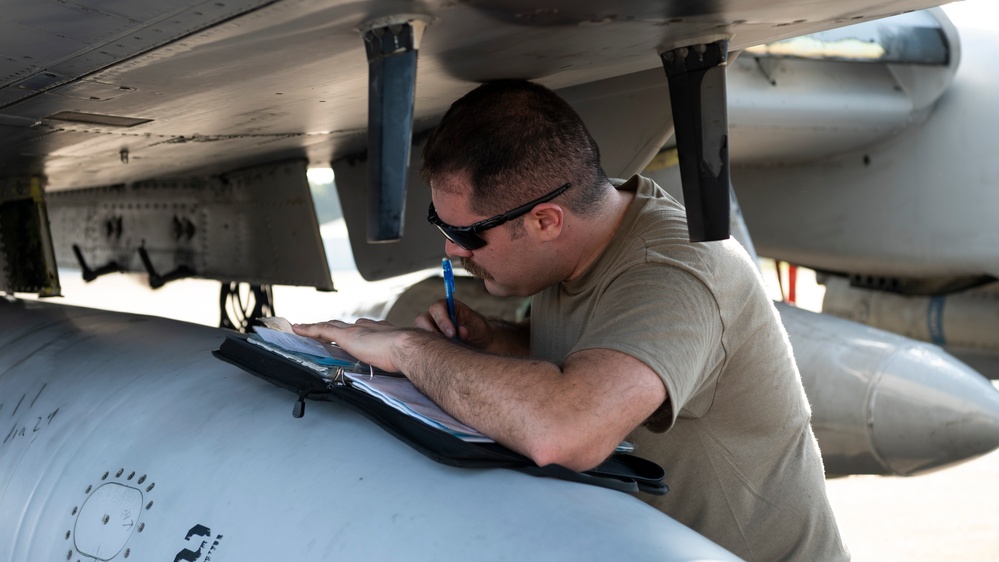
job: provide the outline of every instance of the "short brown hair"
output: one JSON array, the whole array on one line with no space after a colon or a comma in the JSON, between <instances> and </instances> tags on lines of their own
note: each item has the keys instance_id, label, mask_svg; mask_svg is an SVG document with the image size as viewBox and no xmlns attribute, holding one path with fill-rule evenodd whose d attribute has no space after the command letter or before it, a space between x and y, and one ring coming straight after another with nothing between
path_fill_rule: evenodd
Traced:
<instances>
[{"instance_id":1,"label":"short brown hair","mask_svg":"<svg viewBox=\"0 0 999 562\"><path fill-rule=\"evenodd\" d=\"M423 150L422 178L430 185L445 175L467 173L472 183L471 205L473 210L484 215L499 213L523 204L570 182L572 186L561 198L567 208L577 215L588 215L595 207L607 178L600 164L599 148L577 113L554 92L538 84L522 80L501 80L483 84L453 103L429 138Z\"/></svg>"}]
</instances>

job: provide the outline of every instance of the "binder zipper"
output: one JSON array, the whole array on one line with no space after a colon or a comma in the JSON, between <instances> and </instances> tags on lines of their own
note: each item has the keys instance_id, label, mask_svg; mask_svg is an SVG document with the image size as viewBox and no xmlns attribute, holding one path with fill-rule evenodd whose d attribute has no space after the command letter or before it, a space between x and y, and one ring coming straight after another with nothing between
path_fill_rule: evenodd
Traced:
<instances>
[{"instance_id":1,"label":"binder zipper","mask_svg":"<svg viewBox=\"0 0 999 562\"><path fill-rule=\"evenodd\" d=\"M334 370L330 368L330 378L324 377L326 381L325 389L321 390L314 389L310 389L303 391L298 394L298 398L293 407L293 417L298 418L303 418L305 411L305 400L311 395L329 394L337 387L347 386L343 367L338 366Z\"/></svg>"}]
</instances>

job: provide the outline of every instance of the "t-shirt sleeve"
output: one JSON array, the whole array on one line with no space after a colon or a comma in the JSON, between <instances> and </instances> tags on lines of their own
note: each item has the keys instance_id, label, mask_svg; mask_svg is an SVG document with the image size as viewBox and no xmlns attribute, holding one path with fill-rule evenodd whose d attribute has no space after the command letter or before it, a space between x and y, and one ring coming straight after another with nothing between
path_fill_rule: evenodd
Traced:
<instances>
[{"instance_id":1,"label":"t-shirt sleeve","mask_svg":"<svg viewBox=\"0 0 999 562\"><path fill-rule=\"evenodd\" d=\"M626 269L607 285L584 332L571 352L599 348L616 350L642 361L662 378L668 393L667 403L649 420L649 428L655 431L666 431L678 417L700 417L709 406L720 365L724 358L721 346L722 323L717 303L709 289L692 274L678 268L661 264L644 264ZM696 404L691 403L696 396Z\"/></svg>"}]
</instances>

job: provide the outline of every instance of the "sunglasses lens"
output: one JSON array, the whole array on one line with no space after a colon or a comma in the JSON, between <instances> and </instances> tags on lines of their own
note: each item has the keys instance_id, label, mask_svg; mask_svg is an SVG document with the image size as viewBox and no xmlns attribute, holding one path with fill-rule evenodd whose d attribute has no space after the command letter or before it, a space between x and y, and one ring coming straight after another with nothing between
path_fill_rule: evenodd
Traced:
<instances>
[{"instance_id":1,"label":"sunglasses lens","mask_svg":"<svg viewBox=\"0 0 999 562\"><path fill-rule=\"evenodd\" d=\"M485 246L485 241L476 234L456 231L440 225L436 225L443 235L450 241L467 250L475 250Z\"/></svg>"}]
</instances>

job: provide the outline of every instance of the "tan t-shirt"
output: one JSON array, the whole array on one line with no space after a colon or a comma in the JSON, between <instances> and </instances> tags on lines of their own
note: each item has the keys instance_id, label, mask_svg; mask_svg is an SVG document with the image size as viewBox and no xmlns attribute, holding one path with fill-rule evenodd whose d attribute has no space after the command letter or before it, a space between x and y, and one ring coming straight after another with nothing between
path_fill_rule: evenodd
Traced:
<instances>
[{"instance_id":1,"label":"tan t-shirt","mask_svg":"<svg viewBox=\"0 0 999 562\"><path fill-rule=\"evenodd\" d=\"M683 207L652 181L637 175L618 188L638 192L610 245L582 277L545 290L533 298L531 317L531 354L560 364L574 351L596 348L614 349L643 361L664 380L669 399L652 418L629 437L638 447L636 453L664 466L670 493L642 499L747 560L848 560L826 494L822 460L810 424L810 411L787 336L754 262L735 240L690 244Z\"/></svg>"}]
</instances>

